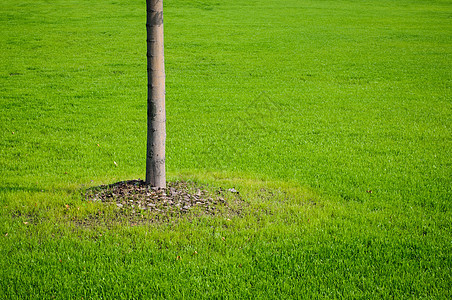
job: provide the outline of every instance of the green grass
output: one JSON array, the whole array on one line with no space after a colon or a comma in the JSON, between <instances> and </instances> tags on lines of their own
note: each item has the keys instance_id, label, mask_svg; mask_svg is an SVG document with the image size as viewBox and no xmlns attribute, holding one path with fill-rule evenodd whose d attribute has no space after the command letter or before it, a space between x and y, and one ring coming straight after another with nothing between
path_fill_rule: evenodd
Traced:
<instances>
[{"instance_id":1,"label":"green grass","mask_svg":"<svg viewBox=\"0 0 452 300\"><path fill-rule=\"evenodd\" d=\"M408 298L451 299L452 239L451 229L452 169L452 108L451 93L452 5L451 1L390 0L366 1L261 0L201 1L165 0L165 53L167 80L167 168L170 180L187 179L219 187L236 187L248 203L241 217L189 217L165 223L136 226L101 223L83 228L76 221L105 210L100 204L83 201L79 192L86 187L145 176L146 85L145 4L141 1L3 1L0 5L0 283L0 298L335 298Z\"/></svg>"}]
</instances>

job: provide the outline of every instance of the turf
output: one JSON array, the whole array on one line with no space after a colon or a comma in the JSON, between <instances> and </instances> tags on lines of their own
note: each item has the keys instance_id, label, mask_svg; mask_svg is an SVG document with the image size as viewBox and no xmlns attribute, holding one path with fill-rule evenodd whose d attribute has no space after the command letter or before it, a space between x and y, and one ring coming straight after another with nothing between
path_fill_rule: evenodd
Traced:
<instances>
[{"instance_id":1,"label":"turf","mask_svg":"<svg viewBox=\"0 0 452 300\"><path fill-rule=\"evenodd\" d=\"M314 298L451 298L451 281L452 118L451 85L452 7L450 1L390 0L366 1L261 0L201 1L165 0L165 38L167 126L167 168L170 180L191 180L201 185L237 189L248 204L242 216L193 216L140 226L111 224L99 215L110 213L102 204L85 201L80 194L87 187L144 177L146 134L146 83L145 4L141 1L4 1L0 5L0 179L0 257L1 298ZM77 221L95 217L100 223L84 227Z\"/></svg>"}]
</instances>

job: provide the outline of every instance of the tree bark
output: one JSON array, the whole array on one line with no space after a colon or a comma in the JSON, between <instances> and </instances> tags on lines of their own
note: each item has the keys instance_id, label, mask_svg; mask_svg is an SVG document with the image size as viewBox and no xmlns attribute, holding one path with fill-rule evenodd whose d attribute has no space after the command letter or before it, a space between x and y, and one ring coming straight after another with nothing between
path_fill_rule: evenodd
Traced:
<instances>
[{"instance_id":1,"label":"tree bark","mask_svg":"<svg viewBox=\"0 0 452 300\"><path fill-rule=\"evenodd\" d=\"M165 81L164 58L163 23L163 0L146 0L147 17L146 21L147 35L147 62L148 84L148 96L147 100L148 104L147 117L147 144L146 167L146 184L153 187L162 188L166 188L165 159L166 122L165 101Z\"/></svg>"}]
</instances>

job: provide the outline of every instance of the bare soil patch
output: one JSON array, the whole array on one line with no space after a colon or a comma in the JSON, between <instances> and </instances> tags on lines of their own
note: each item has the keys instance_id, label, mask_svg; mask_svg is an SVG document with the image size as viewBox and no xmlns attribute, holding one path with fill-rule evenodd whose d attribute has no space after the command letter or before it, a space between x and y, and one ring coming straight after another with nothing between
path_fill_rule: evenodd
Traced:
<instances>
[{"instance_id":1,"label":"bare soil patch","mask_svg":"<svg viewBox=\"0 0 452 300\"><path fill-rule=\"evenodd\" d=\"M148 186L141 180L130 180L91 188L85 191L85 199L89 201L101 202L107 205L116 207L115 212L115 217L116 221L123 219L127 220L132 223L139 223L151 221L167 220L184 215L190 212L206 215L212 215L225 214L229 216L236 215L240 215L244 202L239 192L233 188L226 189L200 185L194 182L188 181L177 181L168 183L167 188L163 189L152 188ZM99 220L101 214L85 219L82 223L86 225L92 221Z\"/></svg>"}]
</instances>

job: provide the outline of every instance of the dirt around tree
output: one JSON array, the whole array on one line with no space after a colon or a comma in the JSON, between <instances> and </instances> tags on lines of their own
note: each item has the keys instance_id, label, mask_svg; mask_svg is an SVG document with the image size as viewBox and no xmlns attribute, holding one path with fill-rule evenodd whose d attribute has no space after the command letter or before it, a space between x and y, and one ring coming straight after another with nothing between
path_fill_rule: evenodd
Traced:
<instances>
[{"instance_id":1,"label":"dirt around tree","mask_svg":"<svg viewBox=\"0 0 452 300\"><path fill-rule=\"evenodd\" d=\"M146 185L144 181L140 180L131 180L127 181L123 181L108 185L104 185L87 189L84 196L86 200L96 202L101 202L107 205L115 211L117 219L124 217L131 222L136 222L166 220L179 217L189 212L193 212L197 214L212 215L220 214L233 215L240 215L242 206L244 202L239 192L233 188L226 189L200 185L190 181L181 181L169 182L165 189L152 188Z\"/></svg>"}]
</instances>

